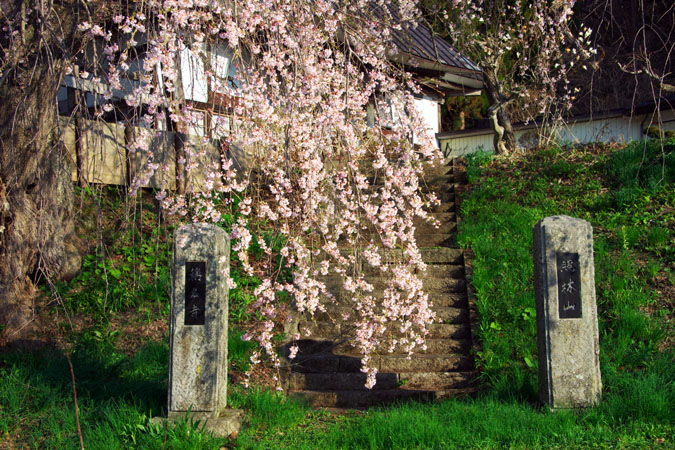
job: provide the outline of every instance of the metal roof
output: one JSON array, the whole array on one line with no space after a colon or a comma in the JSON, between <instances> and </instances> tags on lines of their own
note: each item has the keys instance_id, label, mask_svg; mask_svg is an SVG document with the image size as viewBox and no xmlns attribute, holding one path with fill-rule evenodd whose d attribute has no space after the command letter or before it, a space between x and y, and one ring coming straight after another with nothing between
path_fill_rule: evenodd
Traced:
<instances>
[{"instance_id":1,"label":"metal roof","mask_svg":"<svg viewBox=\"0 0 675 450\"><path fill-rule=\"evenodd\" d=\"M415 29L408 29L392 30L392 39L398 49L402 52L414 57L449 67L438 67L439 70L466 74L466 72L481 73L481 69L472 61L463 55L454 48L445 40L433 34L429 28L423 24L419 24ZM394 23L400 22L400 17L395 8L389 8L390 13ZM382 12L379 6L374 6L371 2L371 8L376 16L382 16Z\"/></svg>"},{"instance_id":2,"label":"metal roof","mask_svg":"<svg viewBox=\"0 0 675 450\"><path fill-rule=\"evenodd\" d=\"M481 70L473 61L462 55L456 50L445 40L433 35L429 29L423 25L418 25L416 29L406 31L400 30L394 30L392 34L393 40L400 51L407 53L413 56L456 68L461 72L481 72Z\"/></svg>"}]
</instances>

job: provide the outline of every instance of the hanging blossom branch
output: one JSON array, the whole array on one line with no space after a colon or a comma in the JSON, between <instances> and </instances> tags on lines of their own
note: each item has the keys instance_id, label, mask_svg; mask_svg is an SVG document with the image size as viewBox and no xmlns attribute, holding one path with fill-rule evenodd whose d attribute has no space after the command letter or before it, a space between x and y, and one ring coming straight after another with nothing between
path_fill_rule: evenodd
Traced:
<instances>
[{"instance_id":1,"label":"hanging blossom branch","mask_svg":"<svg viewBox=\"0 0 675 450\"><path fill-rule=\"evenodd\" d=\"M403 337L392 342L391 351L398 347L410 352L424 344L428 324L436 319L416 271L426 269L414 238L414 217L431 220L426 207L439 201L419 189L424 162L440 162L441 154L433 145L414 106L413 93L420 91L408 73L388 61L391 44L390 30L403 24L414 25L416 12L413 2L380 2L378 15L369 14L374 6L368 1L263 0L223 2L207 0L150 0L140 9L114 16L105 26L83 23L79 29L105 42L102 52L107 64L98 64L110 88L105 98L112 99L114 90L125 90L125 104L137 110L145 130L127 150L141 154L148 163L133 185L138 190L161 167L151 151L152 125L169 118L183 131L197 125L198 119L180 92L181 74L176 61L209 60L209 50L224 44L237 72L236 81L206 64L204 74L212 90L227 97L232 118L228 124L213 121L227 148L246 158L235 159L225 150L220 161L210 161L203 146L185 145L186 173L203 172L208 190L180 195L163 188L156 194L166 212L191 220L221 223L223 207L240 217L231 227L232 249L245 272L260 279L255 305L263 320L245 338L255 338L261 346L251 359L258 363L264 353L277 368L281 364L271 341L280 328L280 318L289 314L311 315L324 310L335 300L324 284L325 276L337 276L352 297L356 335L368 388L374 386L377 369L371 366L371 356L388 328L399 327ZM376 301L372 286L358 268L363 264L379 269L389 279L382 301ZM125 82L135 44L142 38L148 43L134 83ZM366 105L373 100L387 103L387 115L375 110L375 128L367 125ZM260 230L270 230L284 242L277 260ZM252 247L259 247L268 259L261 265L251 259ZM279 299L282 295L292 298L295 307L289 310ZM282 267L292 271L292 280L279 277ZM401 19L392 24L392 7ZM291 358L299 350L291 346Z\"/></svg>"}]
</instances>

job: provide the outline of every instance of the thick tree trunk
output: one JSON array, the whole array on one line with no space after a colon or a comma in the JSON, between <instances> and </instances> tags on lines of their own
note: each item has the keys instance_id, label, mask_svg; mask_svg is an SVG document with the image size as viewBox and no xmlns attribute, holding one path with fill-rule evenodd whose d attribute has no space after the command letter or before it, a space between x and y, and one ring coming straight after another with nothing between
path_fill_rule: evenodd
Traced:
<instances>
[{"instance_id":1,"label":"thick tree trunk","mask_svg":"<svg viewBox=\"0 0 675 450\"><path fill-rule=\"evenodd\" d=\"M75 2L63 1L48 8L43 3L15 2L3 13L21 23L19 36L13 35L5 29L0 34L0 51L4 61L8 61L0 87L0 341L17 340L32 336L37 295L35 285L38 280L63 278L67 273L71 276L79 269L80 257L74 244L73 187L70 178L69 164L57 132L57 112L56 97L66 63L70 57L79 4ZM58 36L46 30L57 29L65 34ZM51 28L43 25L52 22L59 25Z\"/></svg>"},{"instance_id":2,"label":"thick tree trunk","mask_svg":"<svg viewBox=\"0 0 675 450\"><path fill-rule=\"evenodd\" d=\"M490 104L488 111L489 117L494 133L494 146L496 154L509 154L517 149L517 141L516 141L507 107L510 99L505 96L501 90L497 76L486 73L484 77L486 93Z\"/></svg>"},{"instance_id":3,"label":"thick tree trunk","mask_svg":"<svg viewBox=\"0 0 675 450\"><path fill-rule=\"evenodd\" d=\"M19 83L7 82L0 90L0 154L0 182L4 188L3 206L0 221L3 230L0 243L0 319L4 337L10 339L21 337L33 317L35 291L34 284L38 276L57 278L71 268L65 267L70 259L63 256L73 250L66 247L67 238L73 231L73 191L68 164L54 133L56 127L55 92L59 82L50 66L38 66L22 88Z\"/></svg>"}]
</instances>

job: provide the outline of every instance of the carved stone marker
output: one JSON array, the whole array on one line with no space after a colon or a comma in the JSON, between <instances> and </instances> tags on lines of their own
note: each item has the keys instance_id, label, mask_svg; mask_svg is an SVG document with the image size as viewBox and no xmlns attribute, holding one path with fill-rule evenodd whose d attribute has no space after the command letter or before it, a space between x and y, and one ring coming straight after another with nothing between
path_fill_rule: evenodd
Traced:
<instances>
[{"instance_id":1,"label":"carved stone marker","mask_svg":"<svg viewBox=\"0 0 675 450\"><path fill-rule=\"evenodd\" d=\"M599 341L595 289L592 226L583 220L566 216L552 216L542 220L533 228L535 290L537 318L540 401L554 408L570 408L591 406L600 400L602 384L599 363Z\"/></svg>"},{"instance_id":2,"label":"carved stone marker","mask_svg":"<svg viewBox=\"0 0 675 450\"><path fill-rule=\"evenodd\" d=\"M241 411L226 409L227 383L228 309L229 239L224 230L214 225L202 224L190 224L179 227L174 234L173 294L171 312L168 418L172 420L184 417L189 412L191 418L205 422L205 428L217 435L228 436L238 432L241 419Z\"/></svg>"}]
</instances>

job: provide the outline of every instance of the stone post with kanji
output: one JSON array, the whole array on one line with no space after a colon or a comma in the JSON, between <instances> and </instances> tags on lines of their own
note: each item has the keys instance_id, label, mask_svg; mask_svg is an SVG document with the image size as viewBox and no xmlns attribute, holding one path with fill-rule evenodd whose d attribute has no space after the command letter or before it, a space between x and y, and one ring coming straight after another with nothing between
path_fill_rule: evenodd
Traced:
<instances>
[{"instance_id":1,"label":"stone post with kanji","mask_svg":"<svg viewBox=\"0 0 675 450\"><path fill-rule=\"evenodd\" d=\"M174 232L173 285L171 311L168 416L170 420L179 419L189 414L191 418L204 422L206 429L219 436L230 436L238 431L241 419L241 411L226 409L227 401L228 316L229 238L223 229L214 225L197 223L182 226Z\"/></svg>"},{"instance_id":2,"label":"stone post with kanji","mask_svg":"<svg viewBox=\"0 0 675 450\"><path fill-rule=\"evenodd\" d=\"M533 228L535 292L537 320L540 401L552 408L575 408L593 406L600 400L602 387L599 360L599 339L595 288L592 226L583 220L566 216L552 216L542 220Z\"/></svg>"}]
</instances>

